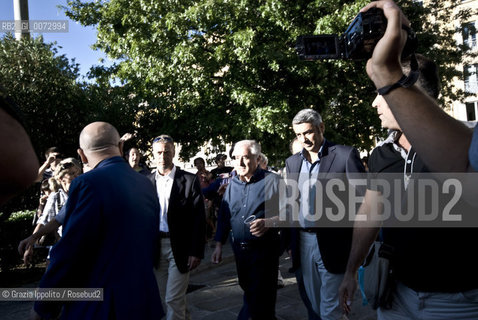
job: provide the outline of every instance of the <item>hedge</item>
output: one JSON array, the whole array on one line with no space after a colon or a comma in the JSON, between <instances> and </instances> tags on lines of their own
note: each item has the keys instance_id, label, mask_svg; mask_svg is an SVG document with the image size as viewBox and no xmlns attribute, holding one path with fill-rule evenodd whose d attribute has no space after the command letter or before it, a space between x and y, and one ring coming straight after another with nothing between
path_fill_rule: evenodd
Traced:
<instances>
[{"instance_id":1,"label":"hedge","mask_svg":"<svg viewBox=\"0 0 478 320\"><path fill-rule=\"evenodd\" d=\"M22 257L19 255L17 250L19 242L29 236L33 230L32 222L35 211L33 210L27 210L23 211L13 212L7 220L1 219L2 214L0 214L0 271L6 271L22 263Z\"/></svg>"}]
</instances>

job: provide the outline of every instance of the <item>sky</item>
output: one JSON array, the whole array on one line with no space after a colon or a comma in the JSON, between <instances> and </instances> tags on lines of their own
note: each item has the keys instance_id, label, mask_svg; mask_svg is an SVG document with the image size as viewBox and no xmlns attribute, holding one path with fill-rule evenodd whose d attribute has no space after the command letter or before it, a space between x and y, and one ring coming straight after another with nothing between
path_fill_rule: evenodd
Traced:
<instances>
[{"instance_id":1,"label":"sky","mask_svg":"<svg viewBox=\"0 0 478 320\"><path fill-rule=\"evenodd\" d=\"M63 48L58 48L58 54L65 54L70 61L74 57L76 63L79 63L81 75L85 76L92 65L100 65L99 59L104 58L107 65L109 61L101 51L94 51L91 47L96 41L96 29L92 27L82 27L79 23L70 20L65 15L63 10L56 7L59 5L66 5L67 0L29 0L29 16L30 20L69 20L68 33L43 33L44 42L57 42L57 47L60 46ZM14 20L13 4L13 0L0 0L0 20ZM37 37L39 33L34 33L33 36ZM5 34L0 34L1 38Z\"/></svg>"}]
</instances>

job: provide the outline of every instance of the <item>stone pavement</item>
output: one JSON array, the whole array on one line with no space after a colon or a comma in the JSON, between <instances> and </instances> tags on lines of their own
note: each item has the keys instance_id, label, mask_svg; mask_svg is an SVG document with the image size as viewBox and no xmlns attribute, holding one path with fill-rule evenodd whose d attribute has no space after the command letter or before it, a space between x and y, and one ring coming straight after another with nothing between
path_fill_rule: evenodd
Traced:
<instances>
[{"instance_id":1,"label":"stone pavement","mask_svg":"<svg viewBox=\"0 0 478 320\"><path fill-rule=\"evenodd\" d=\"M234 259L231 246L227 243L223 248L223 260L219 265L211 264L210 257L213 249L208 245L206 249L205 257L198 269L192 272L190 279L190 291L187 295L188 304L193 320L235 320L242 305L242 299L243 293L238 284ZM282 255L280 262L280 268L284 281L285 287L278 290L276 309L277 320L307 320L306 310L302 303L298 291L295 276L287 272L291 264L287 255ZM0 302L0 320L10 320L27 319L33 302ZM351 320L376 320L376 314L370 307L361 305L361 299L357 294L352 307L352 313L347 317ZM32 283L24 287L34 287L39 283Z\"/></svg>"},{"instance_id":2,"label":"stone pavement","mask_svg":"<svg viewBox=\"0 0 478 320\"><path fill-rule=\"evenodd\" d=\"M241 308L243 292L238 284L237 275L232 249L229 243L223 246L223 260L221 264L215 265L210 262L210 257L213 249L209 245L206 249L205 258L198 269L191 274L190 281L190 285L191 289L200 288L187 294L188 304L193 320L235 320ZM297 286L295 276L287 271L291 266L290 258L285 254L280 258L280 270L284 280L284 288L279 289L277 294L276 315L278 320L307 320L307 312L299 295ZM347 318L351 320L376 320L376 312L368 306L361 306L362 300L358 293L357 293L352 306L352 312Z\"/></svg>"}]
</instances>

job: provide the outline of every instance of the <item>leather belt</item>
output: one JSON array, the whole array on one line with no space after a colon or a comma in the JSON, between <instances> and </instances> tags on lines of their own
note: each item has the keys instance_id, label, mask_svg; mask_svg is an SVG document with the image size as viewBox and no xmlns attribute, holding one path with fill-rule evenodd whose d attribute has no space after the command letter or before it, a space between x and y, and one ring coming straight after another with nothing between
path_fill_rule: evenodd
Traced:
<instances>
[{"instance_id":1,"label":"leather belt","mask_svg":"<svg viewBox=\"0 0 478 320\"><path fill-rule=\"evenodd\" d=\"M171 233L167 232L160 231L160 238L170 238L170 234Z\"/></svg>"}]
</instances>

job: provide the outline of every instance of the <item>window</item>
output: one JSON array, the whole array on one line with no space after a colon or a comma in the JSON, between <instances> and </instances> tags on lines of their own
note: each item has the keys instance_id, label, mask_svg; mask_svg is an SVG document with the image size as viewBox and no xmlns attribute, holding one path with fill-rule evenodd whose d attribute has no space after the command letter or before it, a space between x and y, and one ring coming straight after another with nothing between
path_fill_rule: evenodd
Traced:
<instances>
[{"instance_id":1,"label":"window","mask_svg":"<svg viewBox=\"0 0 478 320\"><path fill-rule=\"evenodd\" d=\"M470 48L475 48L477 47L476 36L476 29L475 22L471 22L466 24L463 26L463 35L462 33L463 39L463 43L469 47Z\"/></svg>"},{"instance_id":2,"label":"window","mask_svg":"<svg viewBox=\"0 0 478 320\"><path fill-rule=\"evenodd\" d=\"M467 121L476 121L476 107L477 103L476 101L474 102L470 102L466 103L466 109Z\"/></svg>"},{"instance_id":3,"label":"window","mask_svg":"<svg viewBox=\"0 0 478 320\"><path fill-rule=\"evenodd\" d=\"M464 78L465 86L465 92L470 93L478 93L478 80L477 76L478 64L474 64L472 65L468 65L464 66L464 74L465 80Z\"/></svg>"}]
</instances>

